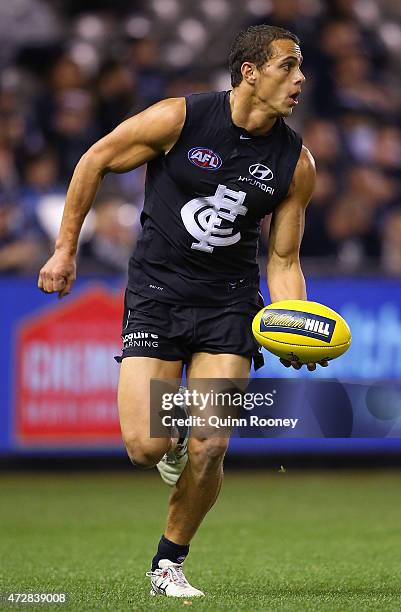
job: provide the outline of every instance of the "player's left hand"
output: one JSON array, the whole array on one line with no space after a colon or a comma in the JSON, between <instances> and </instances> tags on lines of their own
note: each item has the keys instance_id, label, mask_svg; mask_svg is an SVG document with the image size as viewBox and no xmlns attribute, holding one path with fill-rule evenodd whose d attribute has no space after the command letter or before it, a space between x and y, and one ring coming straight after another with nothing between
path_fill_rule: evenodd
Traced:
<instances>
[{"instance_id":1,"label":"player's left hand","mask_svg":"<svg viewBox=\"0 0 401 612\"><path fill-rule=\"evenodd\" d=\"M280 362L286 367L294 367L294 369L298 370L304 365L306 365L308 370L313 372L316 368L317 363L323 367L327 367L328 365L328 361L326 360L322 360L316 363L313 363L313 362L305 364L296 359L291 360L286 360L282 358L280 358Z\"/></svg>"}]
</instances>

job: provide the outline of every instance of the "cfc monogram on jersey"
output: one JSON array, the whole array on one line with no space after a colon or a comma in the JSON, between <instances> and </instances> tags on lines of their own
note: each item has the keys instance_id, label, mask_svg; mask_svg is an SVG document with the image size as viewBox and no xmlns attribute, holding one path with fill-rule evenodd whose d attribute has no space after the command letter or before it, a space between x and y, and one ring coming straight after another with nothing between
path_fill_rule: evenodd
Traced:
<instances>
[{"instance_id":1,"label":"cfc monogram on jersey","mask_svg":"<svg viewBox=\"0 0 401 612\"><path fill-rule=\"evenodd\" d=\"M256 260L261 219L274 210L287 194L302 145L300 137L279 117L267 135L255 137L232 123L229 97L230 91L190 95L186 99L186 118L180 137L169 153L160 156L148 163L144 207L141 217L143 229L130 263L129 285L132 290L142 295L166 302L196 304L200 302L213 304L232 303L247 300L256 303L259 283L259 272Z\"/></svg>"},{"instance_id":2,"label":"cfc monogram on jersey","mask_svg":"<svg viewBox=\"0 0 401 612\"><path fill-rule=\"evenodd\" d=\"M188 231L198 241L191 244L191 249L212 253L215 246L225 247L234 244L240 240L241 236L240 232L233 234L233 226L225 228L221 227L222 220L234 222L238 214L245 215L248 209L243 204L247 193L241 191L237 192L228 188L224 185L218 185L215 194L212 196L194 199L184 205L181 211L181 216L185 226Z\"/></svg>"}]
</instances>

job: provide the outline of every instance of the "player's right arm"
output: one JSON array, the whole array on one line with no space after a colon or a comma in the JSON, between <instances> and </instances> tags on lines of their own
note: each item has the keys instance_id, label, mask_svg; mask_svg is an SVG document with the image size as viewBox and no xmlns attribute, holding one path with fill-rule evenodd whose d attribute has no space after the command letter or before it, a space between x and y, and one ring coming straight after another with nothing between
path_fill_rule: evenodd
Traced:
<instances>
[{"instance_id":1,"label":"player's right arm","mask_svg":"<svg viewBox=\"0 0 401 612\"><path fill-rule=\"evenodd\" d=\"M105 174L109 172L123 173L136 168L160 155L169 151L178 139L184 123L186 110L184 98L175 98L162 101L123 122L109 134L97 142L82 156L76 167L68 189L60 230L56 242L54 254L42 268L39 273L38 288L47 293L58 292L60 299L69 293L76 276L76 255L79 235L85 218L95 198L99 186Z\"/></svg>"}]
</instances>

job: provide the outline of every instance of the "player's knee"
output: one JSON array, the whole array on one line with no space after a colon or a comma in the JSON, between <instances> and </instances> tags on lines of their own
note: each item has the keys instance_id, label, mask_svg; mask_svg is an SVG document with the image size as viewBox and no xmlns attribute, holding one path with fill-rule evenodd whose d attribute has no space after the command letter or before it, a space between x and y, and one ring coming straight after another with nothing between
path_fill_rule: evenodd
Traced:
<instances>
[{"instance_id":1,"label":"player's knee","mask_svg":"<svg viewBox=\"0 0 401 612\"><path fill-rule=\"evenodd\" d=\"M228 445L229 440L225 438L213 438L200 441L197 440L192 446L190 452L190 463L193 471L199 474L207 475L211 471L215 471L216 468L222 464Z\"/></svg>"},{"instance_id":2,"label":"player's knee","mask_svg":"<svg viewBox=\"0 0 401 612\"><path fill-rule=\"evenodd\" d=\"M134 436L129 437L124 437L124 441L127 453L133 465L138 468L147 469L154 467L160 460L168 448L165 449L159 445L155 445L151 440L146 441Z\"/></svg>"}]
</instances>

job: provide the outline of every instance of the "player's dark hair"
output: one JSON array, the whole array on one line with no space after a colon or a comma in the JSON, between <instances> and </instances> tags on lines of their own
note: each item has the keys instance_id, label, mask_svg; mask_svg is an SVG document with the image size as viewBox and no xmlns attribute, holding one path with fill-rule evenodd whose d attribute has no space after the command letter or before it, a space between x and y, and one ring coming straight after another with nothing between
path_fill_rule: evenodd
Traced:
<instances>
[{"instance_id":1,"label":"player's dark hair","mask_svg":"<svg viewBox=\"0 0 401 612\"><path fill-rule=\"evenodd\" d=\"M232 87L236 87L241 83L242 79L241 67L244 62L248 61L254 63L258 69L272 56L272 52L271 43L276 40L285 39L293 40L296 44L300 44L298 37L291 32L280 27L270 26L266 24L255 26L251 26L245 30L241 31L235 38L231 46L229 54L229 67Z\"/></svg>"}]
</instances>

